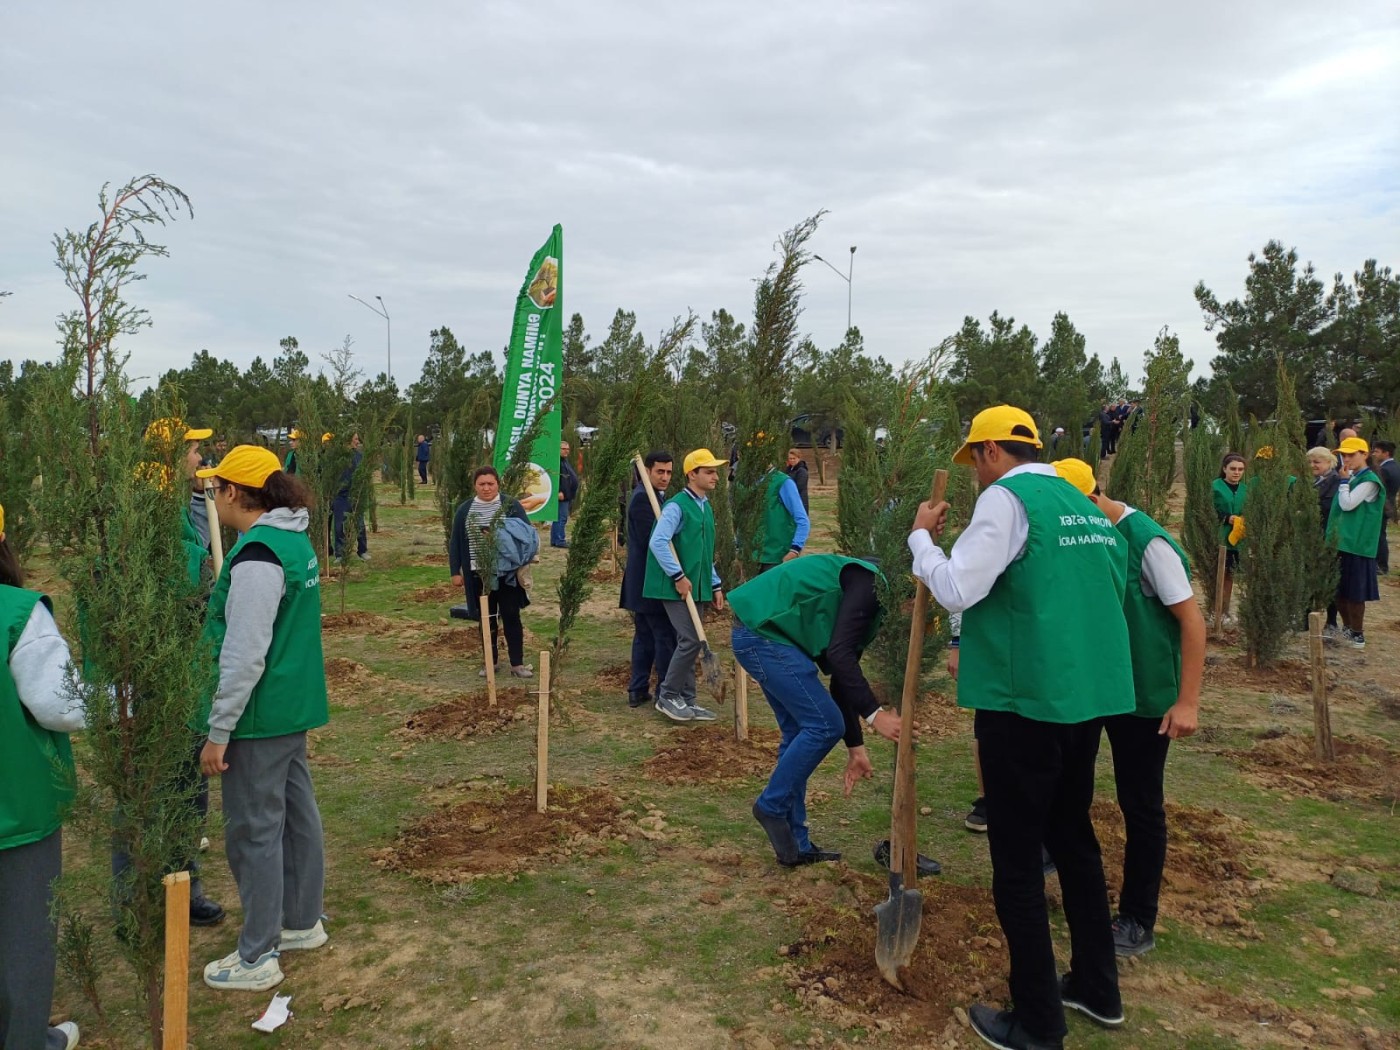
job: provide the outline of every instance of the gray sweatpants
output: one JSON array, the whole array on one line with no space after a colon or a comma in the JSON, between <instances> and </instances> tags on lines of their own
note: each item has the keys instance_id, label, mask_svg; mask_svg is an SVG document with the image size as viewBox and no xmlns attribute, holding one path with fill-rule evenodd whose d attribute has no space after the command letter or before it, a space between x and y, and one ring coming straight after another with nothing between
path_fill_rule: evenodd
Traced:
<instances>
[{"instance_id":1,"label":"gray sweatpants","mask_svg":"<svg viewBox=\"0 0 1400 1050\"><path fill-rule=\"evenodd\" d=\"M684 601L680 600L663 600L664 607L676 634L676 647L664 680L660 683L659 690L669 695L677 696L692 705L697 699L696 674L696 662L701 650L701 643ZM697 607L702 623L710 606L710 602L697 602Z\"/></svg>"},{"instance_id":2,"label":"gray sweatpants","mask_svg":"<svg viewBox=\"0 0 1400 1050\"><path fill-rule=\"evenodd\" d=\"M56 831L41 841L0 850L0 1046L7 1050L54 1050L67 1044L64 1034L48 1027L55 978L56 928L51 919L52 883L61 875L61 831Z\"/></svg>"},{"instance_id":3,"label":"gray sweatpants","mask_svg":"<svg viewBox=\"0 0 1400 1050\"><path fill-rule=\"evenodd\" d=\"M250 965L279 944L281 929L309 929L320 919L323 908L324 874L323 831L306 757L306 732L271 738L231 741L224 756L229 769L221 775L227 862L237 884L243 912L243 924L238 945L241 958Z\"/></svg>"}]
</instances>

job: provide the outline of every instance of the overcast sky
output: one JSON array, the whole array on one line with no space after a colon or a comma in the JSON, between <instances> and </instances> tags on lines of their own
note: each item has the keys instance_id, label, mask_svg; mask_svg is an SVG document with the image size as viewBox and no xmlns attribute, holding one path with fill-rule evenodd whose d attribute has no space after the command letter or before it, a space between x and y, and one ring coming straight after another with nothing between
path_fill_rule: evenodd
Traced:
<instances>
[{"instance_id":1,"label":"overcast sky","mask_svg":"<svg viewBox=\"0 0 1400 1050\"><path fill-rule=\"evenodd\" d=\"M138 378L184 365L200 347L245 366L293 334L313 359L350 334L367 374L385 367L385 323L347 296L383 297L393 320L393 372L402 385L418 377L432 327L448 324L470 350L501 348L528 260L557 221L565 227L564 312L581 312L596 343L619 306L635 311L649 339L684 310L751 317L752 288L782 231L822 207L830 212L810 245L844 271L855 244L853 315L869 350L897 363L918 356L962 323L999 309L1047 337L1054 312L1064 309L1105 362L1116 354L1134 379L1158 329L1169 324L1202 366L1214 352L1191 293L1200 278L1223 297L1241 295L1248 254L1276 237L1329 277L1372 258L1400 265L1400 8L1393 0L1110 2L653 2L243 2L225 5L5 0L0 7L0 284L0 356L52 358L55 316L75 305L53 266L52 234L93 221L99 186L153 171L189 193L195 216L163 231L172 257L151 262L131 297L152 312L154 328L125 344ZM818 263L806 271L803 328L823 347L839 343L846 320L846 281Z\"/></svg>"}]
</instances>

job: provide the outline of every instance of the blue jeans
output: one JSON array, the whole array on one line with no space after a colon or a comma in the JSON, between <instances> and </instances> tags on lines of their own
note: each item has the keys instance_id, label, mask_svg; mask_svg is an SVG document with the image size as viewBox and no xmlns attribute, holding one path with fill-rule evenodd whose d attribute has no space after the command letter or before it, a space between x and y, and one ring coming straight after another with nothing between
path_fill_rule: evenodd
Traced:
<instances>
[{"instance_id":1,"label":"blue jeans","mask_svg":"<svg viewBox=\"0 0 1400 1050\"><path fill-rule=\"evenodd\" d=\"M776 767L756 806L770 815L786 816L800 851L813 849L806 823L805 797L808 779L845 734L844 716L819 678L815 662L795 647L763 638L739 623L732 630L732 645L735 659L759 684L777 720L781 734Z\"/></svg>"},{"instance_id":2,"label":"blue jeans","mask_svg":"<svg viewBox=\"0 0 1400 1050\"><path fill-rule=\"evenodd\" d=\"M657 673L658 687L665 678L677 643L676 635L669 618L664 610L653 612L633 612L634 632L631 651L631 678L629 684L629 693L650 693L650 682L653 666Z\"/></svg>"},{"instance_id":3,"label":"blue jeans","mask_svg":"<svg viewBox=\"0 0 1400 1050\"><path fill-rule=\"evenodd\" d=\"M566 542L565 525L569 517L570 501L561 499L557 503L558 509L557 519L551 524L551 545L557 547L563 546Z\"/></svg>"}]
</instances>

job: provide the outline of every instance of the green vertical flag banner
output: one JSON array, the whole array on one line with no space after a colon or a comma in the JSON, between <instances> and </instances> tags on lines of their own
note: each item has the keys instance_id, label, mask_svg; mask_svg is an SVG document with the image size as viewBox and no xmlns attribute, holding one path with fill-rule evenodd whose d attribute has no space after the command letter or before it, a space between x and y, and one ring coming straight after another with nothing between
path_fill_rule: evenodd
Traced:
<instances>
[{"instance_id":1,"label":"green vertical flag banner","mask_svg":"<svg viewBox=\"0 0 1400 1050\"><path fill-rule=\"evenodd\" d=\"M529 427L543 404L553 398L563 379L562 338L562 226L556 224L548 241L533 255L517 300L509 348L500 411L492 459L497 470L504 472L521 434ZM561 429L560 409L557 404L545 420L530 456L531 469L523 491L517 495L532 521L552 521L556 517Z\"/></svg>"}]
</instances>

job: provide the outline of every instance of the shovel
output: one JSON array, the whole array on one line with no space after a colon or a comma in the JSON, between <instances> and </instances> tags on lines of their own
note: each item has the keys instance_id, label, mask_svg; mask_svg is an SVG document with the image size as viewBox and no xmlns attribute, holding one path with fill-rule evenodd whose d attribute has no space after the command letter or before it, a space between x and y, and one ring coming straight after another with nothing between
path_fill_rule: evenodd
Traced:
<instances>
[{"instance_id":1,"label":"shovel","mask_svg":"<svg viewBox=\"0 0 1400 1050\"><path fill-rule=\"evenodd\" d=\"M215 499L215 488L212 479L206 479L204 491L205 509L207 517L211 546L211 552L213 563L213 573L216 580L220 573L224 557L222 536Z\"/></svg>"},{"instance_id":2,"label":"shovel","mask_svg":"<svg viewBox=\"0 0 1400 1050\"><path fill-rule=\"evenodd\" d=\"M721 685L721 676L718 661L710 647L692 594L687 594L684 600L693 625L701 644L701 668L706 686L716 698L723 702L724 696ZM659 520L661 513L661 509L642 456L639 454L634 456L634 464L647 493L655 518ZM673 557L679 561L673 544L668 543L668 547Z\"/></svg>"},{"instance_id":3,"label":"shovel","mask_svg":"<svg viewBox=\"0 0 1400 1050\"><path fill-rule=\"evenodd\" d=\"M920 580L916 586L901 703L901 729L897 749L892 807L891 850L889 865L889 898L874 908L877 919L876 962L882 977L896 989L905 990L898 972L909 965L920 934L923 897L916 887L917 875L915 771L913 749L913 715L920 674L924 628L930 596L927 587ZM944 498L949 472L940 469L935 472L930 500L936 504Z\"/></svg>"}]
</instances>

